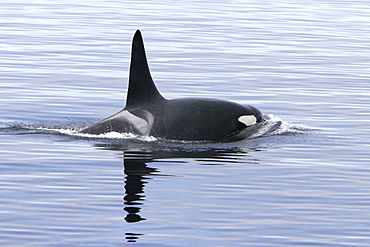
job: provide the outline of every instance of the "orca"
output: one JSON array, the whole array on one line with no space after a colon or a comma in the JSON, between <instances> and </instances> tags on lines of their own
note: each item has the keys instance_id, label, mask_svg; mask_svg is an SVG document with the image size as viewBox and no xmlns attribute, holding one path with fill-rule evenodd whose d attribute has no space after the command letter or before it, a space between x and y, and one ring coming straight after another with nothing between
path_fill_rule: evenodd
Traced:
<instances>
[{"instance_id":1,"label":"orca","mask_svg":"<svg viewBox=\"0 0 370 247\"><path fill-rule=\"evenodd\" d=\"M258 124L263 121L262 113L256 108L252 106L247 106L224 100L204 98L190 98L166 99L161 95L153 81L149 68L147 60L142 36L140 30L137 30L133 37L130 64L128 89L125 108L117 113L90 126L80 131L80 133L91 134L97 135L110 132L130 133L142 136L152 136L160 139L180 141L196 141L225 142L236 141L248 137Z\"/></svg>"}]
</instances>

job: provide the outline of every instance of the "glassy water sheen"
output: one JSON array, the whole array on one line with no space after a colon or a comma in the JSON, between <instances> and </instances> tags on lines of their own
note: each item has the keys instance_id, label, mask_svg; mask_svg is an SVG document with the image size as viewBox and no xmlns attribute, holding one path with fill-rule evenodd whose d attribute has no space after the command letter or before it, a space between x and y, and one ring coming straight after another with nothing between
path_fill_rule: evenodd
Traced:
<instances>
[{"instance_id":1,"label":"glassy water sheen","mask_svg":"<svg viewBox=\"0 0 370 247\"><path fill-rule=\"evenodd\" d=\"M324 246L370 246L370 183L369 148L370 64L369 54L370 7L368 1L318 1L304 2L286 0L273 2L247 1L149 1L16 1L1 1L0 86L0 246ZM132 36L136 29L142 30L153 77L163 95L168 98L195 96L225 99L258 107L270 119L265 129L252 138L238 142L222 144L164 142L153 138L139 138L131 135L90 137L76 135L75 130L112 114L124 107Z\"/></svg>"}]
</instances>

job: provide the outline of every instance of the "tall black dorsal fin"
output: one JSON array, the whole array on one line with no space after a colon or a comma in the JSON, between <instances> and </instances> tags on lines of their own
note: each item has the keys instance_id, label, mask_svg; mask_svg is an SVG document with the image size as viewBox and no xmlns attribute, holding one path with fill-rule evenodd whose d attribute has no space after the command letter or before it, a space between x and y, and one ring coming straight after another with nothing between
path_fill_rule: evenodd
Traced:
<instances>
[{"instance_id":1,"label":"tall black dorsal fin","mask_svg":"<svg viewBox=\"0 0 370 247\"><path fill-rule=\"evenodd\" d=\"M147 60L143 41L142 36L140 30L137 30L133 38L131 55L131 59L128 91L127 93L126 108L131 108L155 101L164 99L157 89L155 85L151 76Z\"/></svg>"}]
</instances>

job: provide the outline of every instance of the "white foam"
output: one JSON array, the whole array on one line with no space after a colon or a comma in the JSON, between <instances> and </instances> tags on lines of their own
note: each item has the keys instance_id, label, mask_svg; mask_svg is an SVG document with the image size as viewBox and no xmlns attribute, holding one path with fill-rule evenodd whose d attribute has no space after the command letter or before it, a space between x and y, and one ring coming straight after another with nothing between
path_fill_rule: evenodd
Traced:
<instances>
[{"instance_id":1,"label":"white foam","mask_svg":"<svg viewBox=\"0 0 370 247\"><path fill-rule=\"evenodd\" d=\"M302 124L289 123L285 121L284 121L280 118L275 116L272 114L266 114L263 116L264 120L265 120L254 134L250 136L250 138L254 138L266 136L282 135L297 134L303 133L306 131L310 131L315 130L311 128Z\"/></svg>"},{"instance_id":2,"label":"white foam","mask_svg":"<svg viewBox=\"0 0 370 247\"><path fill-rule=\"evenodd\" d=\"M151 142L151 141L155 141L158 139L152 136L142 136L129 133L110 132L96 135L92 134L80 133L78 130L74 129L59 129L49 128L39 127L37 129L55 132L65 135L66 135L89 138L104 139L134 139Z\"/></svg>"}]
</instances>

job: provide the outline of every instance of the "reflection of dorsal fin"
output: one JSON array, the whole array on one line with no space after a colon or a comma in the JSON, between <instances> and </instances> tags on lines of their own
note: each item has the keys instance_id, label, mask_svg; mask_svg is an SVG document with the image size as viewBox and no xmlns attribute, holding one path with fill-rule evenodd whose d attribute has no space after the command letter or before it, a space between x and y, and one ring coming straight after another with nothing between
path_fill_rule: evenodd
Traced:
<instances>
[{"instance_id":1,"label":"reflection of dorsal fin","mask_svg":"<svg viewBox=\"0 0 370 247\"><path fill-rule=\"evenodd\" d=\"M132 46L131 59L129 80L129 84L126 103L126 108L131 108L155 101L164 99L159 92L156 87L152 79L146 57L143 40L141 34L140 30L137 30L133 38Z\"/></svg>"}]
</instances>

